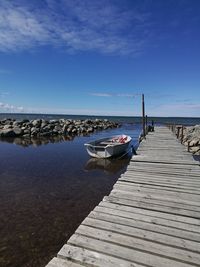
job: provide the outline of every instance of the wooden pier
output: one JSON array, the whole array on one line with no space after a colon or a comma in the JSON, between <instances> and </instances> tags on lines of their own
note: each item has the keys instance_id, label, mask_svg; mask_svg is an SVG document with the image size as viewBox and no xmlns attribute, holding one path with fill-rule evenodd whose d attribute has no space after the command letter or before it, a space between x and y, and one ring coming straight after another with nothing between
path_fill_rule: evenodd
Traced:
<instances>
[{"instance_id":1,"label":"wooden pier","mask_svg":"<svg viewBox=\"0 0 200 267\"><path fill-rule=\"evenodd\" d=\"M132 158L126 172L121 176L115 185L109 196L104 197L103 201L94 209L78 228L75 233L62 248L56 257L46 266L51 267L80 267L87 266L116 267L140 267L144 266L148 267L152 266L159 267L177 267L200 266L200 171L199 162L193 160L192 155L186 151L186 149L166 127L156 127L154 133L149 133L146 139L140 145L137 151L138 155Z\"/></svg>"}]
</instances>

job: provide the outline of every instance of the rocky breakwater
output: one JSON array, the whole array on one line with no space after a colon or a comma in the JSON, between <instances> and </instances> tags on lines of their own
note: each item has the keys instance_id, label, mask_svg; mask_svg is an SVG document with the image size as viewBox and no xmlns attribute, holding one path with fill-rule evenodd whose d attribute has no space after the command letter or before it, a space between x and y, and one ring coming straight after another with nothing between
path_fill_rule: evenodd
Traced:
<instances>
[{"instance_id":1,"label":"rocky breakwater","mask_svg":"<svg viewBox=\"0 0 200 267\"><path fill-rule=\"evenodd\" d=\"M185 127L184 126L183 135L183 143L185 146L189 146L189 151L195 155L200 155L200 125L195 125L197 126ZM181 139L181 136L180 137Z\"/></svg>"},{"instance_id":2,"label":"rocky breakwater","mask_svg":"<svg viewBox=\"0 0 200 267\"><path fill-rule=\"evenodd\" d=\"M21 121L13 119L5 119L0 121L0 138L15 137L31 138L34 137L46 137L62 135L65 136L72 136L84 134L89 134L97 130L105 130L111 128L115 128L120 126L118 123L112 122L105 119L103 120L100 119L90 120L91 119L83 120L61 119L57 120L49 120L49 121L41 119L29 120L21 120Z\"/></svg>"}]
</instances>

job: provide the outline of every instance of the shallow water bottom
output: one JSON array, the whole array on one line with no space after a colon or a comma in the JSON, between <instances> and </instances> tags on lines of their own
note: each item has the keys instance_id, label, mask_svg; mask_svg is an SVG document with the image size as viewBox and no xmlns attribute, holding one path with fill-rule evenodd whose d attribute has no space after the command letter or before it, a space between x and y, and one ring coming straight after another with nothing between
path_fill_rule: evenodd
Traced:
<instances>
[{"instance_id":1,"label":"shallow water bottom","mask_svg":"<svg viewBox=\"0 0 200 267\"><path fill-rule=\"evenodd\" d=\"M92 161L87 154L83 144L89 141L106 136L123 133L131 135L136 141L140 130L130 123L129 125L124 125L119 129L108 130L103 132L99 132L87 137L77 137L70 141L56 142L38 142L34 145L24 147L17 143L0 142L0 212L1 216L0 225L0 267L44 267L52 257L56 255L59 250L74 232L79 225L89 213L102 199L106 195L108 195L119 176L124 172L129 161L129 157L118 160Z\"/></svg>"}]
</instances>

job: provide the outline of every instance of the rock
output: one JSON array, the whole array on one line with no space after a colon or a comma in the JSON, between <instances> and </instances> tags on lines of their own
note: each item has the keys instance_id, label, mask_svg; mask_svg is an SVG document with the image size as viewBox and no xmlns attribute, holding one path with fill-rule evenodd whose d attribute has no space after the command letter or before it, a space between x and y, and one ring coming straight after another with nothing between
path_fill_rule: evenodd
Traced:
<instances>
[{"instance_id":1,"label":"rock","mask_svg":"<svg viewBox=\"0 0 200 267\"><path fill-rule=\"evenodd\" d=\"M14 127L13 130L13 131L15 134L15 136L19 136L23 134L23 130L22 129L18 127Z\"/></svg>"},{"instance_id":2,"label":"rock","mask_svg":"<svg viewBox=\"0 0 200 267\"><path fill-rule=\"evenodd\" d=\"M30 129L25 129L24 132L23 136L26 135L30 135L31 132Z\"/></svg>"},{"instance_id":3,"label":"rock","mask_svg":"<svg viewBox=\"0 0 200 267\"><path fill-rule=\"evenodd\" d=\"M37 127L41 125L41 120L39 119L34 120L32 121L32 125L35 127Z\"/></svg>"},{"instance_id":4,"label":"rock","mask_svg":"<svg viewBox=\"0 0 200 267\"><path fill-rule=\"evenodd\" d=\"M43 128L44 128L48 125L47 124L46 122L42 122L40 127Z\"/></svg>"},{"instance_id":5,"label":"rock","mask_svg":"<svg viewBox=\"0 0 200 267\"><path fill-rule=\"evenodd\" d=\"M40 136L45 136L43 137L51 136L51 132L47 132L49 131L41 133L40 132Z\"/></svg>"},{"instance_id":6,"label":"rock","mask_svg":"<svg viewBox=\"0 0 200 267\"><path fill-rule=\"evenodd\" d=\"M22 125L22 121L14 121L13 123L13 127L19 126Z\"/></svg>"},{"instance_id":7,"label":"rock","mask_svg":"<svg viewBox=\"0 0 200 267\"><path fill-rule=\"evenodd\" d=\"M77 129L75 128L72 129L72 134L76 134L77 133Z\"/></svg>"},{"instance_id":8,"label":"rock","mask_svg":"<svg viewBox=\"0 0 200 267\"><path fill-rule=\"evenodd\" d=\"M24 133L23 138L29 138L30 136L30 134L25 134Z\"/></svg>"},{"instance_id":9,"label":"rock","mask_svg":"<svg viewBox=\"0 0 200 267\"><path fill-rule=\"evenodd\" d=\"M9 129L13 128L12 127L12 125L8 124L3 127L4 130Z\"/></svg>"},{"instance_id":10,"label":"rock","mask_svg":"<svg viewBox=\"0 0 200 267\"><path fill-rule=\"evenodd\" d=\"M1 130L0 132L0 136L3 137L15 137L16 136L13 130L11 129L7 129L5 130Z\"/></svg>"},{"instance_id":11,"label":"rock","mask_svg":"<svg viewBox=\"0 0 200 267\"><path fill-rule=\"evenodd\" d=\"M94 128L93 127L89 127L87 130L88 133L90 133L94 131Z\"/></svg>"},{"instance_id":12,"label":"rock","mask_svg":"<svg viewBox=\"0 0 200 267\"><path fill-rule=\"evenodd\" d=\"M196 126L187 127L183 132L183 144L187 146L189 142L190 149L190 152L195 153L195 154L200 151L199 150L198 148L200 145L200 125L196 125Z\"/></svg>"},{"instance_id":13,"label":"rock","mask_svg":"<svg viewBox=\"0 0 200 267\"><path fill-rule=\"evenodd\" d=\"M75 126L79 126L82 125L82 121L79 120L74 122Z\"/></svg>"},{"instance_id":14,"label":"rock","mask_svg":"<svg viewBox=\"0 0 200 267\"><path fill-rule=\"evenodd\" d=\"M200 139L196 138L192 139L190 142L190 146L196 146L200 143Z\"/></svg>"},{"instance_id":15,"label":"rock","mask_svg":"<svg viewBox=\"0 0 200 267\"><path fill-rule=\"evenodd\" d=\"M60 125L56 125L54 129L54 130L58 132L59 131L63 128L60 127Z\"/></svg>"},{"instance_id":16,"label":"rock","mask_svg":"<svg viewBox=\"0 0 200 267\"><path fill-rule=\"evenodd\" d=\"M191 153L195 153L199 151L200 150L200 146L193 146L192 148L191 146L189 150Z\"/></svg>"},{"instance_id":17,"label":"rock","mask_svg":"<svg viewBox=\"0 0 200 267\"><path fill-rule=\"evenodd\" d=\"M59 120L50 120L49 122L50 124L54 124L59 123Z\"/></svg>"},{"instance_id":18,"label":"rock","mask_svg":"<svg viewBox=\"0 0 200 267\"><path fill-rule=\"evenodd\" d=\"M29 138L32 136L36 137L41 136L58 136L58 140L62 135L62 138L72 138L72 136L79 134L91 133L95 130L99 130L111 128L119 126L117 123L111 122L106 119L104 120L100 119L90 120L92 119L82 120L62 119L56 120L52 120L48 121L43 119L35 119L30 121L26 119L20 121L12 119L5 119L0 121L0 136L7 137L16 137L21 136ZM194 126L191 131L195 131Z\"/></svg>"}]
</instances>

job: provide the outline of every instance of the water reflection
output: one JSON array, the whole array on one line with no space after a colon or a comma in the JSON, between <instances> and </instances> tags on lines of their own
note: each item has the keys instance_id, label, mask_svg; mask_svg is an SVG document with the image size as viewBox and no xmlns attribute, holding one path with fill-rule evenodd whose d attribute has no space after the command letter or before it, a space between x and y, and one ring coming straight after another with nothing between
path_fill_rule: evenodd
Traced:
<instances>
[{"instance_id":1,"label":"water reflection","mask_svg":"<svg viewBox=\"0 0 200 267\"><path fill-rule=\"evenodd\" d=\"M87 162L84 169L88 171L99 170L97 169L102 170L109 174L114 174L122 170L127 167L127 165L129 162L131 157L129 156L131 155L126 155L125 157L121 158L113 158L109 159L97 158L90 158Z\"/></svg>"},{"instance_id":2,"label":"water reflection","mask_svg":"<svg viewBox=\"0 0 200 267\"><path fill-rule=\"evenodd\" d=\"M75 137L76 136L71 136L67 135L69 136L57 136L34 138L27 138L19 137L11 138L13 137L5 138L0 138L0 142L12 143L21 146L26 147L30 146L34 146L37 147L42 145L46 145L50 143L57 143L69 141L73 141Z\"/></svg>"}]
</instances>

